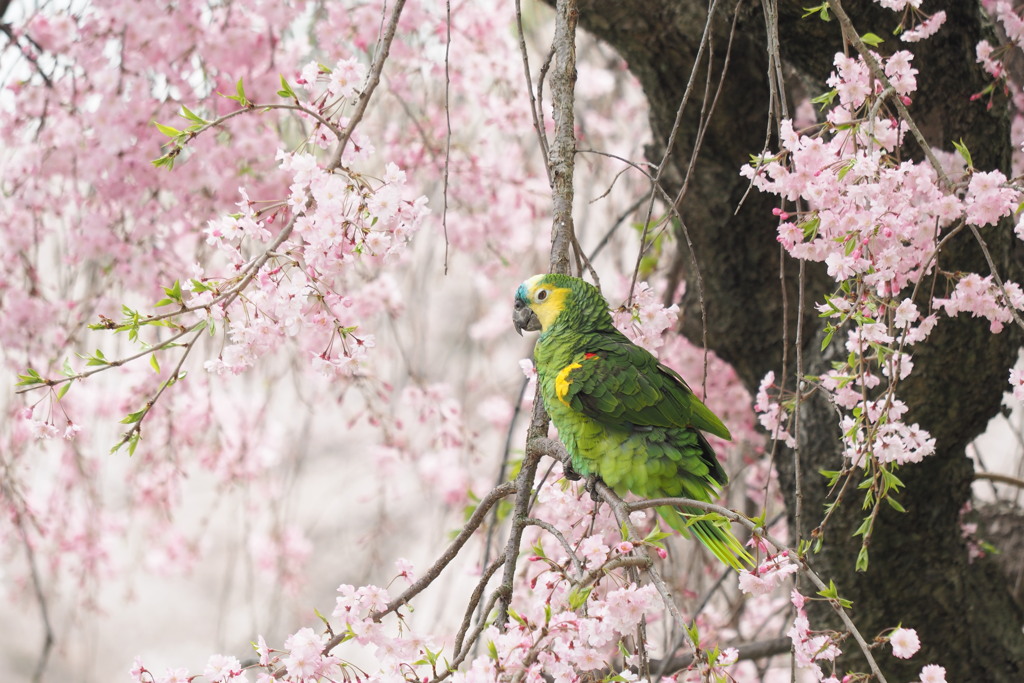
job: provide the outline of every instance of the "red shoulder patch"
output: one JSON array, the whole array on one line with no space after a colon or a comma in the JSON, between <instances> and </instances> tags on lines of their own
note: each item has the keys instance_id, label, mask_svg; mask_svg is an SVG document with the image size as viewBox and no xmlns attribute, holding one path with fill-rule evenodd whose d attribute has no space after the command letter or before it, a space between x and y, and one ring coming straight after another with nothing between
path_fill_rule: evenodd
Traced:
<instances>
[{"instance_id":1,"label":"red shoulder patch","mask_svg":"<svg viewBox=\"0 0 1024 683\"><path fill-rule=\"evenodd\" d=\"M599 356L597 354L588 352L584 354L584 358L587 359L591 359L596 358Z\"/></svg>"}]
</instances>

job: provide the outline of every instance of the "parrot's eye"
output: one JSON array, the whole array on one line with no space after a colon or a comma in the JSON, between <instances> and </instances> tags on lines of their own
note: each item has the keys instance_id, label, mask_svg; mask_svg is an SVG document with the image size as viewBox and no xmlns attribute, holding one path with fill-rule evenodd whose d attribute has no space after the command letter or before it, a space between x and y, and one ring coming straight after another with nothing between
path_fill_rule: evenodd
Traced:
<instances>
[{"instance_id":1,"label":"parrot's eye","mask_svg":"<svg viewBox=\"0 0 1024 683\"><path fill-rule=\"evenodd\" d=\"M544 301L548 296L548 290L542 289L537 292L535 297L538 302Z\"/></svg>"}]
</instances>

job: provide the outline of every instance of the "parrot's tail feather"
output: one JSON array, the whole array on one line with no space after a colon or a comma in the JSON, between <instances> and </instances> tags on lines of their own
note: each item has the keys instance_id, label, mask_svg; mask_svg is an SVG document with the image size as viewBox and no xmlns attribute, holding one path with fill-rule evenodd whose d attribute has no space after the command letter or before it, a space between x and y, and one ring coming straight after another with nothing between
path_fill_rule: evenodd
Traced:
<instances>
[{"instance_id":1,"label":"parrot's tail feather","mask_svg":"<svg viewBox=\"0 0 1024 683\"><path fill-rule=\"evenodd\" d=\"M687 536L691 533L711 552L722 562L737 571L753 565L755 561L735 536L730 531L725 520L720 524L708 519L701 519L688 524L683 514L671 505L657 508L660 517L674 529ZM696 515L704 514L700 511L695 509L686 511Z\"/></svg>"}]
</instances>

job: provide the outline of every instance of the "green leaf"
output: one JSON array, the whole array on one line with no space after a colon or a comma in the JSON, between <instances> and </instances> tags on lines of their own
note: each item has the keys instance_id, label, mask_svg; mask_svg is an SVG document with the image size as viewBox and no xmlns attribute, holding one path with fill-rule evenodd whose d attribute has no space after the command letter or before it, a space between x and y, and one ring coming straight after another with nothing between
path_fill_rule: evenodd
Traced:
<instances>
[{"instance_id":1,"label":"green leaf","mask_svg":"<svg viewBox=\"0 0 1024 683\"><path fill-rule=\"evenodd\" d=\"M868 517L864 518L858 528L853 534L854 537L859 536L867 534L870 530L872 526L872 519L869 515Z\"/></svg>"},{"instance_id":2,"label":"green leaf","mask_svg":"<svg viewBox=\"0 0 1024 683\"><path fill-rule=\"evenodd\" d=\"M577 610L587 601L592 591L592 586L582 587L573 587L571 590L568 596L569 605L572 610Z\"/></svg>"},{"instance_id":3,"label":"green leaf","mask_svg":"<svg viewBox=\"0 0 1024 683\"><path fill-rule=\"evenodd\" d=\"M855 565L856 571L861 572L867 571L869 564L869 555L867 545L862 545L858 553Z\"/></svg>"},{"instance_id":4,"label":"green leaf","mask_svg":"<svg viewBox=\"0 0 1024 683\"><path fill-rule=\"evenodd\" d=\"M330 625L327 619L318 609L314 608L315 616L319 618L326 627L330 630Z\"/></svg>"},{"instance_id":5,"label":"green leaf","mask_svg":"<svg viewBox=\"0 0 1024 683\"><path fill-rule=\"evenodd\" d=\"M71 366L68 358L65 358L62 368L62 374L66 377L72 377L76 374Z\"/></svg>"},{"instance_id":6,"label":"green leaf","mask_svg":"<svg viewBox=\"0 0 1024 683\"><path fill-rule=\"evenodd\" d=\"M204 125L208 122L204 119L193 112L186 106L182 104L180 115L184 118L197 124Z\"/></svg>"},{"instance_id":7,"label":"green leaf","mask_svg":"<svg viewBox=\"0 0 1024 683\"><path fill-rule=\"evenodd\" d=\"M166 154L158 158L151 160L151 164L158 168L165 167L169 170L172 170L174 165L174 155Z\"/></svg>"},{"instance_id":8,"label":"green leaf","mask_svg":"<svg viewBox=\"0 0 1024 683\"><path fill-rule=\"evenodd\" d=\"M803 223L799 226L803 233L805 240L812 240L817 236L817 232L820 225L820 217L816 215L813 218Z\"/></svg>"},{"instance_id":9,"label":"green leaf","mask_svg":"<svg viewBox=\"0 0 1024 683\"><path fill-rule=\"evenodd\" d=\"M814 104L820 104L819 111L824 110L826 107L831 106L835 98L838 94L838 90L833 89L815 97L810 101Z\"/></svg>"},{"instance_id":10,"label":"green leaf","mask_svg":"<svg viewBox=\"0 0 1024 683\"><path fill-rule=\"evenodd\" d=\"M961 138L959 142L953 140L952 144L965 161L969 170L973 167L973 163L971 153Z\"/></svg>"},{"instance_id":11,"label":"green leaf","mask_svg":"<svg viewBox=\"0 0 1024 683\"><path fill-rule=\"evenodd\" d=\"M699 628L695 620L692 625L688 627L684 626L684 629L687 633L691 641L694 645L698 645L700 641L700 637Z\"/></svg>"},{"instance_id":12,"label":"green leaf","mask_svg":"<svg viewBox=\"0 0 1024 683\"><path fill-rule=\"evenodd\" d=\"M663 547L660 541L668 537L672 536L672 534L661 531L656 519L655 526L649 534L643 539L643 543L659 547Z\"/></svg>"},{"instance_id":13,"label":"green leaf","mask_svg":"<svg viewBox=\"0 0 1024 683\"><path fill-rule=\"evenodd\" d=\"M814 14L819 14L822 21L830 21L831 18L827 2L823 2L821 5L809 8L803 8L805 13L801 17L805 18Z\"/></svg>"},{"instance_id":14,"label":"green leaf","mask_svg":"<svg viewBox=\"0 0 1024 683\"><path fill-rule=\"evenodd\" d=\"M57 392L56 396L58 401L62 399L66 394L70 388L74 380L67 382L60 387Z\"/></svg>"},{"instance_id":15,"label":"green leaf","mask_svg":"<svg viewBox=\"0 0 1024 683\"><path fill-rule=\"evenodd\" d=\"M277 91L277 95L283 98L289 98L297 100L298 98L283 75L280 76L281 85L281 89Z\"/></svg>"},{"instance_id":16,"label":"green leaf","mask_svg":"<svg viewBox=\"0 0 1024 683\"><path fill-rule=\"evenodd\" d=\"M120 423L125 424L132 424L140 422L148 411L148 408L143 408L143 409L129 414L120 420Z\"/></svg>"},{"instance_id":17,"label":"green leaf","mask_svg":"<svg viewBox=\"0 0 1024 683\"><path fill-rule=\"evenodd\" d=\"M421 666L426 665L435 666L436 664L439 652L437 653L432 652L425 646L422 651L425 656L413 663L416 665Z\"/></svg>"},{"instance_id":18,"label":"green leaf","mask_svg":"<svg viewBox=\"0 0 1024 683\"><path fill-rule=\"evenodd\" d=\"M508 616L524 627L529 627L528 622L522 617L513 609L510 606L507 611L508 612Z\"/></svg>"},{"instance_id":19,"label":"green leaf","mask_svg":"<svg viewBox=\"0 0 1024 683\"><path fill-rule=\"evenodd\" d=\"M818 472L828 480L828 486L830 487L835 485L841 475L841 471L829 470L825 470L823 469Z\"/></svg>"},{"instance_id":20,"label":"green leaf","mask_svg":"<svg viewBox=\"0 0 1024 683\"><path fill-rule=\"evenodd\" d=\"M901 513L906 513L906 509L895 498L891 496L886 496L885 499L888 504L894 509Z\"/></svg>"},{"instance_id":21,"label":"green leaf","mask_svg":"<svg viewBox=\"0 0 1024 683\"><path fill-rule=\"evenodd\" d=\"M884 486L883 490L886 491L893 490L897 490L905 486L903 483L892 471L885 467L882 467L881 472Z\"/></svg>"},{"instance_id":22,"label":"green leaf","mask_svg":"<svg viewBox=\"0 0 1024 683\"><path fill-rule=\"evenodd\" d=\"M821 351L824 351L829 345L837 328L830 324L825 327L826 333L821 344Z\"/></svg>"},{"instance_id":23,"label":"green leaf","mask_svg":"<svg viewBox=\"0 0 1024 683\"><path fill-rule=\"evenodd\" d=\"M237 101L244 106L248 106L250 103L246 95L244 90L243 79L240 77L236 84Z\"/></svg>"},{"instance_id":24,"label":"green leaf","mask_svg":"<svg viewBox=\"0 0 1024 683\"><path fill-rule=\"evenodd\" d=\"M861 40L866 44L872 47L876 47L885 41L884 39L877 35L869 32L861 36Z\"/></svg>"},{"instance_id":25,"label":"green leaf","mask_svg":"<svg viewBox=\"0 0 1024 683\"><path fill-rule=\"evenodd\" d=\"M131 435L128 441L128 446L129 456L133 456L136 449L140 439L141 435L141 431L135 430Z\"/></svg>"},{"instance_id":26,"label":"green leaf","mask_svg":"<svg viewBox=\"0 0 1024 683\"><path fill-rule=\"evenodd\" d=\"M817 592L818 595L832 601L836 601L845 608L852 607L852 601L842 598L838 594L838 592L833 580L830 578L828 587Z\"/></svg>"},{"instance_id":27,"label":"green leaf","mask_svg":"<svg viewBox=\"0 0 1024 683\"><path fill-rule=\"evenodd\" d=\"M41 384L46 381L40 376L38 372L30 368L25 371L25 374L19 374L18 377L19 380L15 386L27 386L37 384Z\"/></svg>"},{"instance_id":28,"label":"green leaf","mask_svg":"<svg viewBox=\"0 0 1024 683\"><path fill-rule=\"evenodd\" d=\"M104 366L109 365L109 363L101 350L97 349L93 355L89 356L81 354L78 354L80 358L86 359L86 366Z\"/></svg>"},{"instance_id":29,"label":"green leaf","mask_svg":"<svg viewBox=\"0 0 1024 683\"><path fill-rule=\"evenodd\" d=\"M154 121L154 124L158 129L161 133L168 137L172 138L176 138L184 133L182 131L170 126Z\"/></svg>"},{"instance_id":30,"label":"green leaf","mask_svg":"<svg viewBox=\"0 0 1024 683\"><path fill-rule=\"evenodd\" d=\"M158 375L160 372L160 365L155 353L150 355L150 365Z\"/></svg>"}]
</instances>

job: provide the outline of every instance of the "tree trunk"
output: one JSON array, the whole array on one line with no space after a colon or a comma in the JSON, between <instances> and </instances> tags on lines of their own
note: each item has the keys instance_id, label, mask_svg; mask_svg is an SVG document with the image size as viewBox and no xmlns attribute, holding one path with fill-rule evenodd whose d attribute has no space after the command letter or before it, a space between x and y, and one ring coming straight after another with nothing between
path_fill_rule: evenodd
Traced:
<instances>
[{"instance_id":1,"label":"tree trunk","mask_svg":"<svg viewBox=\"0 0 1024 683\"><path fill-rule=\"evenodd\" d=\"M960 530L960 510L969 499L973 471L964 449L997 411L1020 340L1014 329L992 336L983 321L959 319L940 323L927 341L914 348L915 371L899 392L911 409L909 422L918 422L937 439L938 453L898 472L908 487L899 498L908 513L884 510L871 542L870 566L866 574L853 571L860 539L851 537L863 515L857 496L851 494L827 526L824 550L810 559L820 573L835 580L842 596L854 600L852 616L867 639L900 623L918 630L924 647L909 663L886 655L877 658L893 681L916 679L924 662L942 664L950 681L1024 681L1024 614L1010 597L1005 579L989 560L969 561ZM748 189L738 169L764 147L768 120L767 52L765 22L758 3L741 3L726 77L680 209L702 277L707 319L703 321L697 299L698 286L684 238L674 269L687 279L682 332L699 344L705 323L709 343L753 391L767 371L782 369L783 321L788 325L788 372L792 378L797 307L797 262L785 257L785 284L780 283L780 253L771 209L778 200ZM990 111L968 97L985 86L984 74L974 61L974 46L985 35L979 8L973 2L929 2L928 11L946 10L948 23L934 38L911 45L920 86L909 109L928 140L948 149L952 140L965 140L978 168L1008 170L1010 150L1006 102L997 100ZM648 98L654 143L648 151L649 160L659 164L698 51L707 16L706 0L580 0L580 25L615 47L641 82ZM802 17L804 3L782 1L780 16L781 49L787 81L813 96L826 91L834 54L843 50L838 22ZM804 480L803 538L821 521L827 491L818 470L841 468L836 412L820 400L802 405L800 463ZM707 78L702 65L662 181L672 197L681 189L692 155ZM819 264L807 264L803 354L807 374L828 370L830 360L820 352L820 323L811 305L833 289ZM863 0L844 3L860 35L869 31L888 38L877 50L883 55L908 47L891 36L899 16ZM713 54L712 89L718 84L737 0L723 0L716 5L710 50ZM977 243L966 233L944 251L940 262L946 270L989 272ZM984 233L1002 276L1017 280L1021 253L1009 229ZM790 512L794 509L793 454L784 452L776 461ZM840 627L819 602L811 624ZM841 667L866 670L851 642Z\"/></svg>"}]
</instances>

